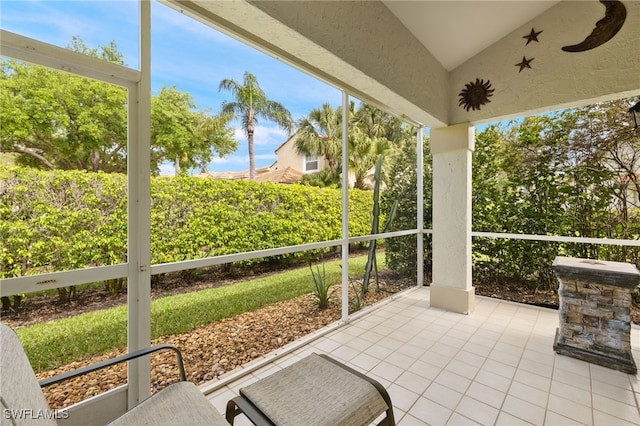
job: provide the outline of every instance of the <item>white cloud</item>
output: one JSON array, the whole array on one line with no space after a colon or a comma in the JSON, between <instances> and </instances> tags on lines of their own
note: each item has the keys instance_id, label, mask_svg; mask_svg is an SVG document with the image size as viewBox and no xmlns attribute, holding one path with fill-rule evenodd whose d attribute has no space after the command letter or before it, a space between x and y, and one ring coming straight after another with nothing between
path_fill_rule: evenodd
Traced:
<instances>
[{"instance_id":1,"label":"white cloud","mask_svg":"<svg viewBox=\"0 0 640 426\"><path fill-rule=\"evenodd\" d=\"M274 150L284 142L285 142L288 137L287 131L276 127L271 127L260 125L256 125L254 132L254 146L273 146ZM237 127L234 132L234 138L239 141L246 143L247 137L243 129Z\"/></svg>"}]
</instances>

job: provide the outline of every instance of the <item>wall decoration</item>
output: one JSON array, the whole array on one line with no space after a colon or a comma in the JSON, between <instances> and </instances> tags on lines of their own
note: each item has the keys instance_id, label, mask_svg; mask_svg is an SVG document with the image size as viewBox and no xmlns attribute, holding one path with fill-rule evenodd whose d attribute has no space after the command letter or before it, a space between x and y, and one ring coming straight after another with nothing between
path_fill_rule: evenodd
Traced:
<instances>
[{"instance_id":1,"label":"wall decoration","mask_svg":"<svg viewBox=\"0 0 640 426\"><path fill-rule=\"evenodd\" d=\"M605 17L597 22L591 34L578 44L562 47L562 50L568 52L581 52L593 49L605 43L615 36L622 27L625 21L627 13L626 8L620 1L616 0L613 1L599 0L606 7Z\"/></svg>"},{"instance_id":2,"label":"wall decoration","mask_svg":"<svg viewBox=\"0 0 640 426\"><path fill-rule=\"evenodd\" d=\"M467 112L471 109L476 110L480 110L480 107L490 102L489 98L492 96L495 89L491 89L491 84L489 80L486 81L476 78L475 82L466 83L465 87L459 94L460 99L459 106L462 106Z\"/></svg>"},{"instance_id":3,"label":"wall decoration","mask_svg":"<svg viewBox=\"0 0 640 426\"><path fill-rule=\"evenodd\" d=\"M537 36L543 32L544 31L538 31L536 32L532 27L530 34L521 37L527 39L526 45L525 46L529 44L531 41L539 42Z\"/></svg>"},{"instance_id":4,"label":"wall decoration","mask_svg":"<svg viewBox=\"0 0 640 426\"><path fill-rule=\"evenodd\" d=\"M520 73L523 69L527 68L531 69L531 65L529 64L536 58L525 59L527 58L523 56L522 61L519 63L514 65L520 67L519 71Z\"/></svg>"}]
</instances>

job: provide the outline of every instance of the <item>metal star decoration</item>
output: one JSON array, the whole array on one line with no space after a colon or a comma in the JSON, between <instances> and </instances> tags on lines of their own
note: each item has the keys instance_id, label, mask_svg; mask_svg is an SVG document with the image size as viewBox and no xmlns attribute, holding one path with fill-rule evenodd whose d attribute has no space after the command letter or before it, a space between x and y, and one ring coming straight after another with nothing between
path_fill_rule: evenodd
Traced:
<instances>
[{"instance_id":1,"label":"metal star decoration","mask_svg":"<svg viewBox=\"0 0 640 426\"><path fill-rule=\"evenodd\" d=\"M514 65L520 67L519 71L520 73L523 69L527 68L531 69L532 68L530 64L535 58L525 59L527 58L523 56L522 61L519 63Z\"/></svg>"},{"instance_id":2,"label":"metal star decoration","mask_svg":"<svg viewBox=\"0 0 640 426\"><path fill-rule=\"evenodd\" d=\"M522 37L523 38L527 39L527 41L526 45L533 41L538 42L539 42L538 38L537 38L539 34L540 34L544 31L537 31L537 32L532 28L530 33L529 34Z\"/></svg>"}]
</instances>

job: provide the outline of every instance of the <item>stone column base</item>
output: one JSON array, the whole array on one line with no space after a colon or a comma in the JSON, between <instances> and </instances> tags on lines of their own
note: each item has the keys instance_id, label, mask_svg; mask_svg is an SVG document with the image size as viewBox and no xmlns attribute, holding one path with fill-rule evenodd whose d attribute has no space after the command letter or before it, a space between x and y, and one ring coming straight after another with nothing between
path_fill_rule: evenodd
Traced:
<instances>
[{"instance_id":1,"label":"stone column base","mask_svg":"<svg viewBox=\"0 0 640 426\"><path fill-rule=\"evenodd\" d=\"M565 344L560 336L559 328L557 329L553 347L554 351L559 354L572 357L584 361L592 363L620 371L624 373L635 375L637 374L637 368L634 360L632 357L628 358L616 357L606 353L599 353L591 349L583 349L570 345Z\"/></svg>"},{"instance_id":2,"label":"stone column base","mask_svg":"<svg viewBox=\"0 0 640 426\"><path fill-rule=\"evenodd\" d=\"M470 289L462 289L432 285L430 287L430 305L433 307L464 314L471 314L475 308L475 290L472 286Z\"/></svg>"}]
</instances>

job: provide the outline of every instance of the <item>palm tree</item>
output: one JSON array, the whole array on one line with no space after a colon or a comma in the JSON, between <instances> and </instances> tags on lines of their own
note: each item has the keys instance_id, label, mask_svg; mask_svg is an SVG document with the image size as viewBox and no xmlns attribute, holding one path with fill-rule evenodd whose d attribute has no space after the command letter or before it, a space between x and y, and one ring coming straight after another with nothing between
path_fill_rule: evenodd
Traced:
<instances>
[{"instance_id":1,"label":"palm tree","mask_svg":"<svg viewBox=\"0 0 640 426\"><path fill-rule=\"evenodd\" d=\"M349 139L350 153L349 159L350 169L354 172L355 178L354 187L363 188L365 179L370 176L378 157L382 156L381 178L383 182L387 180L386 171L389 167L389 163L392 157L401 150L403 145L408 141L414 140L415 132L410 126L406 126L401 120L377 108L367 104L362 104L355 113L352 122L352 128Z\"/></svg>"},{"instance_id":2,"label":"palm tree","mask_svg":"<svg viewBox=\"0 0 640 426\"><path fill-rule=\"evenodd\" d=\"M349 169L354 175L354 188L364 189L367 185L366 180L371 174L379 154L386 159L402 143L406 133L402 121L374 107L362 103L356 111L355 104L351 101L349 109L348 145L349 149L348 164ZM298 122L298 136L295 142L296 151L300 154L322 156L325 160L327 169L334 181L338 180L341 173L342 140L342 107L333 108L330 104L326 103L320 108L316 108Z\"/></svg>"},{"instance_id":3,"label":"palm tree","mask_svg":"<svg viewBox=\"0 0 640 426\"><path fill-rule=\"evenodd\" d=\"M301 119L298 123L299 130L298 137L295 142L297 154L322 156L325 160L329 171L334 178L339 176L342 147L342 108L340 107L334 109L329 103L324 103L321 108L317 108L312 110L307 117Z\"/></svg>"},{"instance_id":4,"label":"palm tree","mask_svg":"<svg viewBox=\"0 0 640 426\"><path fill-rule=\"evenodd\" d=\"M219 91L224 90L230 91L235 100L231 102L223 102L222 107L222 113L240 116L242 127L247 136L250 166L249 167L249 176L250 180L255 180L255 164L254 145L253 141L255 126L259 117L276 122L282 128L291 133L293 123L290 112L280 103L267 99L266 95L259 85L255 76L245 71L242 84L232 79L225 79L220 82Z\"/></svg>"},{"instance_id":5,"label":"palm tree","mask_svg":"<svg viewBox=\"0 0 640 426\"><path fill-rule=\"evenodd\" d=\"M365 132L361 127L353 125L350 130L348 139L349 151L348 161L349 169L353 174L354 178L354 182L353 187L357 189L367 189L367 184L366 179L372 176L372 172L378 158L379 157L384 159L391 150L391 142L387 139L383 137L372 137Z\"/></svg>"}]
</instances>

